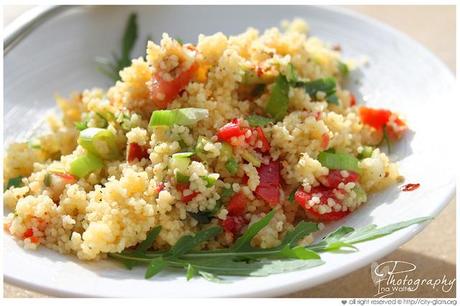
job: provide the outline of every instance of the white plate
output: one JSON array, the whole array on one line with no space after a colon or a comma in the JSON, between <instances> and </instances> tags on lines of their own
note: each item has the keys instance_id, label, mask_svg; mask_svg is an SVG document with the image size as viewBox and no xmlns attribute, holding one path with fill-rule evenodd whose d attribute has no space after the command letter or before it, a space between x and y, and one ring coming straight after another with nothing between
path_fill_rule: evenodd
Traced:
<instances>
[{"instance_id":1,"label":"white plate","mask_svg":"<svg viewBox=\"0 0 460 306\"><path fill-rule=\"evenodd\" d=\"M454 161L450 141L456 138L451 134L452 104L454 78L442 63L421 46L399 32L367 18L336 8L281 6L271 7L237 6L151 7L89 7L69 10L39 26L5 56L4 134L7 141L25 135L26 131L43 118L43 114L54 106L53 93L66 95L73 91L95 86L109 86L108 81L97 72L93 63L94 57L108 54L117 48L128 14L134 11L139 12L140 42L149 34L157 41L163 31L193 43L199 33L210 34L219 31L229 34L236 34L251 26L261 29L278 25L281 20L296 17L306 18L311 25L312 33L329 42L341 44L346 56L368 55L370 64L352 75L352 79L360 78L359 84L353 81L350 86L358 96L364 97L369 105L390 108L403 113L407 118L410 126L415 132L394 148L393 159L400 159L400 167L408 182L421 183L421 188L413 192L399 192L396 186L372 197L367 205L342 222L352 226L362 226L371 223L382 225L416 217L437 215L452 196L455 190ZM21 248L7 235L4 240L4 266L5 280L17 285L58 296L226 296L275 296L314 286L341 276L366 265L392 251L411 238L425 226L419 224L378 240L359 244L360 252L349 254L324 254L325 265L311 269L260 278L240 278L231 283L217 284L198 279L187 282L182 273L163 273L151 280L143 280L143 267L129 271L112 262L82 263L69 256L64 256L43 248L36 252L27 251ZM135 54L143 55L143 47L139 44Z\"/></svg>"}]
</instances>

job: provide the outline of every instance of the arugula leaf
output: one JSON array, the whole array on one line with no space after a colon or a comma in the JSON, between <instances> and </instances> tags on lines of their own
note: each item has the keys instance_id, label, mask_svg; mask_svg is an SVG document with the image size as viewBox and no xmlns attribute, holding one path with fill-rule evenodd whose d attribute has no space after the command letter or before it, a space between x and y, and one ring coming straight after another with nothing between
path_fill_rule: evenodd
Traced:
<instances>
[{"instance_id":1,"label":"arugula leaf","mask_svg":"<svg viewBox=\"0 0 460 306\"><path fill-rule=\"evenodd\" d=\"M281 243L281 245L287 245L291 247L294 247L298 242L300 240L306 236L314 232L318 231L318 224L316 223L311 222L301 221L296 226L293 231L288 232L283 239Z\"/></svg>"},{"instance_id":2,"label":"arugula leaf","mask_svg":"<svg viewBox=\"0 0 460 306\"><path fill-rule=\"evenodd\" d=\"M131 52L134 47L136 41L138 37L138 33L137 14L133 13L129 16L123 37L122 42L122 53L121 58L125 60L130 58Z\"/></svg>"},{"instance_id":3,"label":"arugula leaf","mask_svg":"<svg viewBox=\"0 0 460 306\"><path fill-rule=\"evenodd\" d=\"M163 258L159 257L152 260L150 262L148 266L145 274L145 278L147 279L151 278L155 275L162 271L167 265L167 263Z\"/></svg>"},{"instance_id":4,"label":"arugula leaf","mask_svg":"<svg viewBox=\"0 0 460 306\"><path fill-rule=\"evenodd\" d=\"M374 225L370 225L360 229L354 231L349 235L345 237L347 243L355 244L362 242L376 239L390 234L399 230L415 224L419 224L433 219L432 217L422 217L413 219L392 224L381 227L378 227Z\"/></svg>"},{"instance_id":5,"label":"arugula leaf","mask_svg":"<svg viewBox=\"0 0 460 306\"><path fill-rule=\"evenodd\" d=\"M271 212L249 227L245 233L236 241L234 247L226 249L208 250L194 250L200 243L212 239L222 230L218 227L212 227L200 231L193 235L188 235L181 237L169 251L147 252L146 245L151 245L152 239L158 235L160 228L155 228L150 231L147 238L148 242L141 243L137 249L116 254L112 253L108 256L121 261L129 268L136 264L149 264L144 277L148 278L152 277L167 267L185 269L188 281L197 274L210 281L224 282L219 276L263 276L314 267L324 263L317 252L335 251L344 248L355 248L354 244L379 238L411 225L427 221L432 218L418 218L381 227L370 225L355 230L351 227L343 226L329 234L320 242L307 247L297 245L299 240L318 229L318 224L302 221L291 231L287 233L278 247L264 249L252 247L250 243L254 236L267 225L273 217L275 210Z\"/></svg>"},{"instance_id":6,"label":"arugula leaf","mask_svg":"<svg viewBox=\"0 0 460 306\"><path fill-rule=\"evenodd\" d=\"M214 274L207 272L202 271L198 271L198 274L204 278L205 279L212 282L219 283L224 283L224 281L219 277Z\"/></svg>"},{"instance_id":7,"label":"arugula leaf","mask_svg":"<svg viewBox=\"0 0 460 306\"><path fill-rule=\"evenodd\" d=\"M182 255L190 251L197 246L203 242L212 238L221 233L222 229L220 227L214 226L196 233L195 235L186 235L181 237L171 249L166 256L177 257Z\"/></svg>"},{"instance_id":8,"label":"arugula leaf","mask_svg":"<svg viewBox=\"0 0 460 306\"><path fill-rule=\"evenodd\" d=\"M379 238L390 234L394 232L412 225L422 223L432 219L431 217L421 217L381 227L379 227L373 224L357 229L356 230L350 227L342 226L327 236L320 242L309 247L312 250L321 252L328 251L337 250L343 247L350 247L357 250L354 244Z\"/></svg>"},{"instance_id":9,"label":"arugula leaf","mask_svg":"<svg viewBox=\"0 0 460 306\"><path fill-rule=\"evenodd\" d=\"M113 80L115 82L120 80L119 70L120 71L131 64L131 53L134 47L136 41L138 37L138 33L137 14L133 13L129 16L126 24L123 36L121 42L121 49L120 56L112 53L112 60L105 58L98 57L94 60L98 63L97 69L102 73Z\"/></svg>"},{"instance_id":10,"label":"arugula leaf","mask_svg":"<svg viewBox=\"0 0 460 306\"><path fill-rule=\"evenodd\" d=\"M233 247L231 248L234 250L245 250L250 249L252 248L250 244L251 240L266 226L267 226L273 217L275 212L275 210L271 210L268 214L258 221L249 226L245 233L240 237L237 239Z\"/></svg>"},{"instance_id":11,"label":"arugula leaf","mask_svg":"<svg viewBox=\"0 0 460 306\"><path fill-rule=\"evenodd\" d=\"M197 275L198 271L197 270L193 265L189 264L188 264L186 273L186 277L187 281L188 281L193 278L193 277Z\"/></svg>"},{"instance_id":12,"label":"arugula leaf","mask_svg":"<svg viewBox=\"0 0 460 306\"><path fill-rule=\"evenodd\" d=\"M152 245L155 240L158 236L161 230L161 226L157 226L150 230L147 234L146 239L139 244L136 249L137 252L144 252L148 250Z\"/></svg>"}]
</instances>

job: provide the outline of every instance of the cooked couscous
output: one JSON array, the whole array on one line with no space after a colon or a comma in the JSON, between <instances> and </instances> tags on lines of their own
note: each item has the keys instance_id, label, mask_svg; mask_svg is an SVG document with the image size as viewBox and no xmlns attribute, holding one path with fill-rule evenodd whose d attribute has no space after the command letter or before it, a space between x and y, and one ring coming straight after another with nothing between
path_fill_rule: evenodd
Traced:
<instances>
[{"instance_id":1,"label":"cooked couscous","mask_svg":"<svg viewBox=\"0 0 460 306\"><path fill-rule=\"evenodd\" d=\"M343 218L366 202L367 194L384 189L401 178L396 165L377 147L384 138L394 142L402 136L407 127L397 114L387 110L360 106L353 94L341 86L353 64L342 59L339 51L309 34L308 24L298 19L284 25L284 29L271 28L261 34L252 28L239 35L229 37L220 32L210 36L199 35L197 44L183 44L164 33L159 45L149 40L145 58L132 59L132 64L120 72L121 80L108 90L92 89L75 94L68 99L56 98L63 115L62 119L49 118L50 133L28 141L9 145L4 160L4 204L11 212L4 222L4 228L26 248L34 249L41 245L65 253L73 254L84 260L96 260L138 245L153 227L163 228L151 248L157 250L167 249L183 236L213 225L220 225L225 230L201 248L213 249L231 246L235 240L246 228L274 209L275 213L269 224L251 241L255 246L266 248L278 245L286 233L301 220L328 222ZM302 242L308 244L313 239L310 235Z\"/></svg>"}]
</instances>

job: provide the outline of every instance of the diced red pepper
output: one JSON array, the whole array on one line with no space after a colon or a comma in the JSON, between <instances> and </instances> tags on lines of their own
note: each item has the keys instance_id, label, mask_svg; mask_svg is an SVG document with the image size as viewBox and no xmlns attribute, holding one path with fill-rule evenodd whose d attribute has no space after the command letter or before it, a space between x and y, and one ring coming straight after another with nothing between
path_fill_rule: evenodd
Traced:
<instances>
[{"instance_id":1,"label":"diced red pepper","mask_svg":"<svg viewBox=\"0 0 460 306\"><path fill-rule=\"evenodd\" d=\"M272 207L276 206L279 202L280 196L280 187L275 185L261 185L259 184L255 191L256 196L268 203L271 207Z\"/></svg>"},{"instance_id":2,"label":"diced red pepper","mask_svg":"<svg viewBox=\"0 0 460 306\"><path fill-rule=\"evenodd\" d=\"M150 90L150 97L153 102L157 108L163 109L167 107L179 94L188 84L192 79L198 67L198 65L194 62L189 68L181 73L175 78L169 81L163 79L160 73L155 74L152 79Z\"/></svg>"},{"instance_id":3,"label":"diced red pepper","mask_svg":"<svg viewBox=\"0 0 460 306\"><path fill-rule=\"evenodd\" d=\"M348 176L346 177L342 176L341 171L342 170L334 170L330 169L328 175L324 177L320 178L321 183L327 187L332 188L337 188L339 184L343 182L345 184L352 182L357 182L359 178L358 174L352 171L348 171Z\"/></svg>"},{"instance_id":4,"label":"diced red pepper","mask_svg":"<svg viewBox=\"0 0 460 306\"><path fill-rule=\"evenodd\" d=\"M280 197L280 165L279 161L271 161L268 165L262 164L258 169L257 168L260 182L255 191L256 196L268 203L270 206L274 206L279 203Z\"/></svg>"},{"instance_id":5,"label":"diced red pepper","mask_svg":"<svg viewBox=\"0 0 460 306\"><path fill-rule=\"evenodd\" d=\"M362 122L377 129L381 129L384 127L383 126L387 124L392 113L388 110L382 109L377 109L366 107L363 107L359 108L359 114Z\"/></svg>"},{"instance_id":6,"label":"diced red pepper","mask_svg":"<svg viewBox=\"0 0 460 306\"><path fill-rule=\"evenodd\" d=\"M360 107L359 112L360 118L363 123L373 127L378 130L382 131L384 127L388 135L391 140L396 140L401 138L402 134L407 130L407 126L405 122L390 111L385 109L375 109L367 107ZM392 115L395 116L394 123L398 128L397 130L395 129L389 124L390 118Z\"/></svg>"},{"instance_id":7,"label":"diced red pepper","mask_svg":"<svg viewBox=\"0 0 460 306\"><path fill-rule=\"evenodd\" d=\"M32 228L28 228L24 233L23 235L23 239L29 238L33 236L33 230Z\"/></svg>"},{"instance_id":8,"label":"diced red pepper","mask_svg":"<svg viewBox=\"0 0 460 306\"><path fill-rule=\"evenodd\" d=\"M233 137L238 137L242 135L244 135L245 131L240 127L239 122L240 121L236 121L236 123L233 119L232 122L228 123L222 127L221 127L217 133L219 140L224 141L228 141Z\"/></svg>"},{"instance_id":9,"label":"diced red pepper","mask_svg":"<svg viewBox=\"0 0 460 306\"><path fill-rule=\"evenodd\" d=\"M183 195L183 191L187 189L189 189L189 183L179 183L176 185L176 189L182 193L181 201L185 203L187 203L189 202L199 194L198 192L192 192L191 194L187 195Z\"/></svg>"},{"instance_id":10,"label":"diced red pepper","mask_svg":"<svg viewBox=\"0 0 460 306\"><path fill-rule=\"evenodd\" d=\"M156 190L157 194L158 193L164 189L165 188L165 184L162 182L161 182L157 185Z\"/></svg>"},{"instance_id":11,"label":"diced red pepper","mask_svg":"<svg viewBox=\"0 0 460 306\"><path fill-rule=\"evenodd\" d=\"M266 137L265 136L263 131L261 127L257 127L256 129L258 137L258 141L259 139L262 143L262 148L260 148L260 151L264 153L269 151L270 149L270 145Z\"/></svg>"},{"instance_id":12,"label":"diced red pepper","mask_svg":"<svg viewBox=\"0 0 460 306\"><path fill-rule=\"evenodd\" d=\"M136 143L131 143L128 145L127 160L128 162L132 162L137 159L139 161L144 158L148 158L149 156L147 148L143 147Z\"/></svg>"},{"instance_id":13,"label":"diced red pepper","mask_svg":"<svg viewBox=\"0 0 460 306\"><path fill-rule=\"evenodd\" d=\"M327 222L332 221L338 220L344 217L350 213L350 211L333 211L328 213L322 214L315 211L312 207L308 205L308 201L316 194L319 194L320 200L320 204L326 205L328 198L332 198L337 203L341 203L336 197L332 189L324 186L313 187L309 193L305 192L301 187L296 191L295 196L295 200L298 204L304 208L306 213L308 217L315 220Z\"/></svg>"},{"instance_id":14,"label":"diced red pepper","mask_svg":"<svg viewBox=\"0 0 460 306\"><path fill-rule=\"evenodd\" d=\"M67 173L56 172L52 174L60 177L65 183L66 184L71 184L76 182L77 181L76 177L72 175Z\"/></svg>"},{"instance_id":15,"label":"diced red pepper","mask_svg":"<svg viewBox=\"0 0 460 306\"><path fill-rule=\"evenodd\" d=\"M356 97L352 94L350 94L350 106L355 106L357 104L356 99Z\"/></svg>"},{"instance_id":16,"label":"diced red pepper","mask_svg":"<svg viewBox=\"0 0 460 306\"><path fill-rule=\"evenodd\" d=\"M325 222L330 222L339 220L346 216L351 212L349 211L333 211L328 213L322 214L320 214L312 209L306 209L306 213L309 218L311 219L320 221Z\"/></svg>"},{"instance_id":17,"label":"diced red pepper","mask_svg":"<svg viewBox=\"0 0 460 306\"><path fill-rule=\"evenodd\" d=\"M229 232L235 235L239 234L241 230L247 223L243 216L229 216L224 220L222 222L222 226L226 232Z\"/></svg>"},{"instance_id":18,"label":"diced red pepper","mask_svg":"<svg viewBox=\"0 0 460 306\"><path fill-rule=\"evenodd\" d=\"M248 200L245 194L241 191L232 196L226 208L227 208L228 214L231 216L240 216L244 214L245 213Z\"/></svg>"},{"instance_id":19,"label":"diced red pepper","mask_svg":"<svg viewBox=\"0 0 460 306\"><path fill-rule=\"evenodd\" d=\"M328 148L329 144L330 138L328 133L324 133L321 137L321 148L324 150Z\"/></svg>"},{"instance_id":20,"label":"diced red pepper","mask_svg":"<svg viewBox=\"0 0 460 306\"><path fill-rule=\"evenodd\" d=\"M265 185L263 184L272 185L279 185L280 183L280 169L281 169L279 161L270 161L270 163L266 165L267 164L262 164L261 166L257 168L260 181L260 184Z\"/></svg>"},{"instance_id":21,"label":"diced red pepper","mask_svg":"<svg viewBox=\"0 0 460 306\"><path fill-rule=\"evenodd\" d=\"M35 236L31 236L33 237L30 237L31 242L37 244L35 243L39 243L39 238Z\"/></svg>"}]
</instances>

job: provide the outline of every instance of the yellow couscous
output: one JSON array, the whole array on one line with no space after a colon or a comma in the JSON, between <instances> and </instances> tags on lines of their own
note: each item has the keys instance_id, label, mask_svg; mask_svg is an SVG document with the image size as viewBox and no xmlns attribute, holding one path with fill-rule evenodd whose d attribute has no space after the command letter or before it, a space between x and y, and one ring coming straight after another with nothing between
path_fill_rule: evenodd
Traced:
<instances>
[{"instance_id":1,"label":"yellow couscous","mask_svg":"<svg viewBox=\"0 0 460 306\"><path fill-rule=\"evenodd\" d=\"M4 204L11 212L4 222L4 228L26 248L34 249L41 245L63 253L74 254L83 260L95 260L136 245L145 239L149 230L161 224L162 231L151 247L157 250L167 249L181 237L212 225L222 226L225 231L201 247L211 249L231 246L243 230L274 209L275 213L269 224L251 241L255 246L266 248L278 245L286 233L300 220L308 219L318 222L334 221L344 217L366 202L367 194L384 189L401 178L396 165L377 146L384 137L394 141L402 136L407 126L396 114L386 110L359 106L353 94L340 86L353 64L341 58L340 52L315 37L310 37L308 25L299 19L285 24L283 30L272 28L261 33L251 28L239 35L229 37L220 32L210 36L199 35L197 45L182 44L164 33L159 45L149 40L145 58L134 59L130 66L120 71L121 80L107 90L90 89L56 101L63 114L61 119L49 118L50 133L27 142L10 144L4 159ZM302 242L308 245L312 236Z\"/></svg>"}]
</instances>

